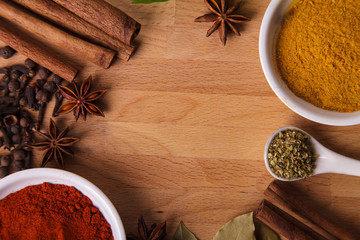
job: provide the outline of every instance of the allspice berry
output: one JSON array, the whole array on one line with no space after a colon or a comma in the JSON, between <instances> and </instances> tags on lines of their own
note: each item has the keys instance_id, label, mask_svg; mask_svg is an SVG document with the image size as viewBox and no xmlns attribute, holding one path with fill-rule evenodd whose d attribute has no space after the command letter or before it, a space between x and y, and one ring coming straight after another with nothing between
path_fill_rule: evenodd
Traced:
<instances>
[{"instance_id":1,"label":"allspice berry","mask_svg":"<svg viewBox=\"0 0 360 240\"><path fill-rule=\"evenodd\" d=\"M24 64L26 68L31 69L35 67L36 67L36 63L30 59L28 59L30 58L26 59Z\"/></svg>"},{"instance_id":2,"label":"allspice berry","mask_svg":"<svg viewBox=\"0 0 360 240\"><path fill-rule=\"evenodd\" d=\"M43 67L40 67L38 71L39 78L42 79L47 79L51 73L49 70Z\"/></svg>"},{"instance_id":3,"label":"allspice berry","mask_svg":"<svg viewBox=\"0 0 360 240\"><path fill-rule=\"evenodd\" d=\"M15 171L19 171L23 169L25 164L26 163L22 160L17 160L13 162L13 170Z\"/></svg>"},{"instance_id":4,"label":"allspice berry","mask_svg":"<svg viewBox=\"0 0 360 240\"><path fill-rule=\"evenodd\" d=\"M13 125L12 127L11 125L10 131L11 129L11 133L16 134L18 134L20 132L20 128L19 125Z\"/></svg>"},{"instance_id":5,"label":"allspice berry","mask_svg":"<svg viewBox=\"0 0 360 240\"><path fill-rule=\"evenodd\" d=\"M13 56L16 52L14 49L9 46L4 46L6 47L0 48L0 56L5 59L8 59Z\"/></svg>"},{"instance_id":6,"label":"allspice berry","mask_svg":"<svg viewBox=\"0 0 360 240\"><path fill-rule=\"evenodd\" d=\"M14 150L13 156L15 161L17 161L24 160L26 156L26 152L23 150L16 150L15 152Z\"/></svg>"},{"instance_id":7,"label":"allspice berry","mask_svg":"<svg viewBox=\"0 0 360 240\"><path fill-rule=\"evenodd\" d=\"M9 170L8 167L0 167L0 179L5 177L9 174Z\"/></svg>"},{"instance_id":8,"label":"allspice berry","mask_svg":"<svg viewBox=\"0 0 360 240\"><path fill-rule=\"evenodd\" d=\"M24 128L29 127L30 123L29 119L25 117L22 117L20 120L20 126Z\"/></svg>"},{"instance_id":9,"label":"allspice berry","mask_svg":"<svg viewBox=\"0 0 360 240\"><path fill-rule=\"evenodd\" d=\"M10 156L6 155L8 156L3 156L1 157L0 166L2 167L6 167L10 165L11 160Z\"/></svg>"},{"instance_id":10,"label":"allspice berry","mask_svg":"<svg viewBox=\"0 0 360 240\"><path fill-rule=\"evenodd\" d=\"M19 144L21 142L22 138L23 137L19 134L14 134L11 139L13 140L11 141L15 144Z\"/></svg>"},{"instance_id":11,"label":"allspice berry","mask_svg":"<svg viewBox=\"0 0 360 240\"><path fill-rule=\"evenodd\" d=\"M55 84L61 84L63 80L60 76L56 75L53 75L52 80Z\"/></svg>"},{"instance_id":12,"label":"allspice berry","mask_svg":"<svg viewBox=\"0 0 360 240\"><path fill-rule=\"evenodd\" d=\"M14 79L10 81L8 85L8 87L10 91L10 92L14 92L20 88L20 85L18 80Z\"/></svg>"},{"instance_id":13,"label":"allspice berry","mask_svg":"<svg viewBox=\"0 0 360 240\"><path fill-rule=\"evenodd\" d=\"M43 88L49 92L51 93L55 92L56 88L57 90L56 84L52 81L48 81L44 84Z\"/></svg>"},{"instance_id":14,"label":"allspice berry","mask_svg":"<svg viewBox=\"0 0 360 240\"><path fill-rule=\"evenodd\" d=\"M50 99L50 93L48 91L44 90L39 90L36 95L36 99L42 102L48 102Z\"/></svg>"},{"instance_id":15,"label":"allspice berry","mask_svg":"<svg viewBox=\"0 0 360 240\"><path fill-rule=\"evenodd\" d=\"M19 100L19 104L22 106L26 106L28 103L27 99L24 97Z\"/></svg>"}]
</instances>

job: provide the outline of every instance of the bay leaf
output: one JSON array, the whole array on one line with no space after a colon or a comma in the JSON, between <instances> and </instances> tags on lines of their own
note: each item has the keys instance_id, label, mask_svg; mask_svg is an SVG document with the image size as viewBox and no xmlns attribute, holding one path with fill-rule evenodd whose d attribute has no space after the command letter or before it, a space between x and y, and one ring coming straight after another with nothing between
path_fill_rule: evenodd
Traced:
<instances>
[{"instance_id":1,"label":"bay leaf","mask_svg":"<svg viewBox=\"0 0 360 240\"><path fill-rule=\"evenodd\" d=\"M275 232L270 228L269 227L258 220L254 219L255 228L255 232L256 240L280 240L280 239L276 232Z\"/></svg>"},{"instance_id":2,"label":"bay leaf","mask_svg":"<svg viewBox=\"0 0 360 240\"><path fill-rule=\"evenodd\" d=\"M133 4L149 4L156 3L165 2L169 0L134 0L130 3Z\"/></svg>"},{"instance_id":3,"label":"bay leaf","mask_svg":"<svg viewBox=\"0 0 360 240\"><path fill-rule=\"evenodd\" d=\"M224 225L223 226L217 233L214 237L213 240L256 240L255 235L255 226L253 220L253 212L251 212L237 217L233 219Z\"/></svg>"},{"instance_id":4,"label":"bay leaf","mask_svg":"<svg viewBox=\"0 0 360 240\"><path fill-rule=\"evenodd\" d=\"M198 240L195 236L185 225L182 221L181 221L177 227L176 231L173 237L173 240Z\"/></svg>"}]
</instances>

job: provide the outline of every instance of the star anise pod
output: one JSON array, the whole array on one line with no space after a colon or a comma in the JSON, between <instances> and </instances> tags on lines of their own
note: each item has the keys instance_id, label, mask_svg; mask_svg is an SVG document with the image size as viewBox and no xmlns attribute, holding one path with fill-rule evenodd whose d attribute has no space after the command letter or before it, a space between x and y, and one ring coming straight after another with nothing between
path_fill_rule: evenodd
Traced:
<instances>
[{"instance_id":1,"label":"star anise pod","mask_svg":"<svg viewBox=\"0 0 360 240\"><path fill-rule=\"evenodd\" d=\"M220 39L225 46L227 38L227 29L230 28L236 35L240 36L240 32L237 30L233 24L239 23L250 20L250 19L241 15L235 14L233 13L240 7L240 0L235 5L230 8L228 8L227 0L221 0L221 6L214 0L205 0L205 4L212 13L207 14L199 17L195 19L195 22L215 22L212 26L207 32L207 38L215 31L219 28L219 33Z\"/></svg>"},{"instance_id":2,"label":"star anise pod","mask_svg":"<svg viewBox=\"0 0 360 240\"><path fill-rule=\"evenodd\" d=\"M164 222L158 225L154 224L151 226L150 230L148 229L146 225L143 217L141 217L138 222L138 232L139 236L135 236L133 235L127 236L127 240L161 240L165 239L166 235L166 222Z\"/></svg>"},{"instance_id":3,"label":"star anise pod","mask_svg":"<svg viewBox=\"0 0 360 240\"><path fill-rule=\"evenodd\" d=\"M58 87L61 93L66 99L71 100L66 103L62 105L59 109L56 114L62 114L67 113L74 110L74 114L76 121L78 120L80 115L84 115L83 116L85 120L88 112L95 115L104 117L104 113L95 105L92 102L98 99L105 94L106 90L100 90L94 91L89 93L90 88L91 84L92 76L89 76L81 86L80 91L77 84L73 81L75 92L68 88L60 85Z\"/></svg>"},{"instance_id":4,"label":"star anise pod","mask_svg":"<svg viewBox=\"0 0 360 240\"><path fill-rule=\"evenodd\" d=\"M46 141L42 142L34 143L30 144L30 147L41 150L45 151L42 161L41 167L44 167L49 161L54 159L62 169L64 167L63 154L64 153L68 155L73 155L72 151L68 147L79 141L79 138L65 137L69 129L67 128L60 132L52 118L50 119L49 130L49 134L45 134L35 129L32 130Z\"/></svg>"}]
</instances>

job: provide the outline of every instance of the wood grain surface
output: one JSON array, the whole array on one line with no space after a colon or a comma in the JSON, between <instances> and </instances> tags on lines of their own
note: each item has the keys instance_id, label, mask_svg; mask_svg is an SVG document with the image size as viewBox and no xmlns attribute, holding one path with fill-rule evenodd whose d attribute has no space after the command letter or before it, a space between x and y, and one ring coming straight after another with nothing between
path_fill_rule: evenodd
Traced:
<instances>
[{"instance_id":1,"label":"wood grain surface","mask_svg":"<svg viewBox=\"0 0 360 240\"><path fill-rule=\"evenodd\" d=\"M150 5L130 5L130 0L110 0L112 4L126 12L142 24L142 29L136 40L137 50L129 62L118 60L107 71L76 57L67 54L81 69L78 81L82 81L90 74L94 75L93 89L109 89L101 101L106 117L89 116L86 122L81 119L76 123L71 113L56 119L59 126L69 125L71 129L70 136L80 137L81 141L75 145L76 154L73 159L67 159L65 169L80 175L95 183L111 200L119 212L127 233L136 232L138 217L143 215L148 223L167 221L169 236L173 234L180 219L202 240L212 239L221 226L238 215L255 210L263 198L263 191L273 179L264 166L263 154L265 143L272 132L283 126L295 126L303 129L311 134L327 147L347 156L360 159L360 126L336 127L321 125L300 117L285 106L275 95L268 84L261 69L258 51L258 38L261 21L270 0L244 0L240 12L252 20L240 26L241 38L230 34L226 47L222 46L217 32L207 39L205 35L212 23L195 23L194 18L209 12L202 0L182 0ZM325 174L295 183L303 199L337 221L360 234L358 217L360 213L360 178L342 175ZM26 58L17 54L13 59L0 61L0 67L21 62ZM42 152L36 152L37 156L33 166L39 166ZM44 127L47 126L52 107L48 107ZM57 167L54 163L48 167Z\"/></svg>"}]
</instances>

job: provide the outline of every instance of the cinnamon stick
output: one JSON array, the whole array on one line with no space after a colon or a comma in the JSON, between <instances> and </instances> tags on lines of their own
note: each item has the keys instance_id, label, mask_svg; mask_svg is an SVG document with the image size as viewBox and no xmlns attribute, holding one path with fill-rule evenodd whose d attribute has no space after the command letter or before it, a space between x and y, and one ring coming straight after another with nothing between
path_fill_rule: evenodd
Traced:
<instances>
[{"instance_id":1,"label":"cinnamon stick","mask_svg":"<svg viewBox=\"0 0 360 240\"><path fill-rule=\"evenodd\" d=\"M264 193L265 197L265 199L274 205L278 208L285 212L289 215L305 225L309 227L322 236L326 239L329 240L336 240L337 238L330 234L325 230L320 227L305 217L303 216L302 212L300 212L295 208L292 206L290 202L285 201L269 188L267 188Z\"/></svg>"},{"instance_id":2,"label":"cinnamon stick","mask_svg":"<svg viewBox=\"0 0 360 240\"><path fill-rule=\"evenodd\" d=\"M115 52L111 50L95 45L74 36L63 31L56 27L41 20L34 16L26 10L23 11L18 9L20 6L16 7L4 1L0 1L0 16L20 26L25 29L34 33L42 38L47 40L64 49L69 51L73 53L104 68L108 68L115 56Z\"/></svg>"},{"instance_id":3,"label":"cinnamon stick","mask_svg":"<svg viewBox=\"0 0 360 240\"><path fill-rule=\"evenodd\" d=\"M139 32L141 27L139 23L122 11L103 0L52 0L77 15L83 19L97 27L105 32L110 35L120 40L129 45L130 45Z\"/></svg>"},{"instance_id":4,"label":"cinnamon stick","mask_svg":"<svg viewBox=\"0 0 360 240\"><path fill-rule=\"evenodd\" d=\"M51 0L11 0L17 3L34 12L46 19L55 23L61 26L74 33L76 33L82 36L89 41L116 51L119 58L128 61L135 48L134 46L126 44L119 40L109 35L103 31L89 23L60 5L56 3Z\"/></svg>"},{"instance_id":5,"label":"cinnamon stick","mask_svg":"<svg viewBox=\"0 0 360 240\"><path fill-rule=\"evenodd\" d=\"M291 209L292 211L297 213L301 216L308 219L312 222L328 232L334 236L339 239L346 240L351 240L358 239L358 236L355 236L351 233L343 228L338 224L336 224L329 219L325 217L320 213L313 208L307 205L291 193L293 191L289 186L289 185L279 181L273 181L265 192L265 195L270 195L269 190L270 190L277 194L282 201L287 203L287 208ZM271 201L276 205L281 202L277 200L273 200L269 199Z\"/></svg>"},{"instance_id":6,"label":"cinnamon stick","mask_svg":"<svg viewBox=\"0 0 360 240\"><path fill-rule=\"evenodd\" d=\"M288 215L284 212L265 200L259 205L259 207L255 213L255 217L262 222L281 235L288 239L293 240L307 240L311 239L320 240L326 240L326 239L311 229L304 225L300 222Z\"/></svg>"},{"instance_id":7,"label":"cinnamon stick","mask_svg":"<svg viewBox=\"0 0 360 240\"><path fill-rule=\"evenodd\" d=\"M37 63L63 78L64 79L71 82L74 79L78 72L76 68L63 60L34 39L22 32L20 32L13 28L6 22L0 18L0 40L14 49L25 56L31 59Z\"/></svg>"}]
</instances>

